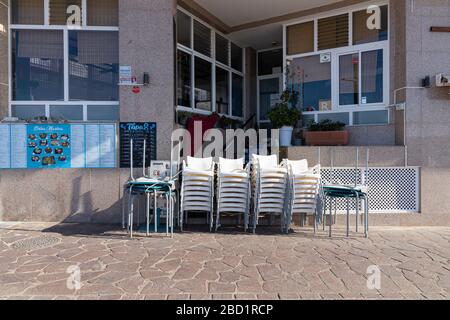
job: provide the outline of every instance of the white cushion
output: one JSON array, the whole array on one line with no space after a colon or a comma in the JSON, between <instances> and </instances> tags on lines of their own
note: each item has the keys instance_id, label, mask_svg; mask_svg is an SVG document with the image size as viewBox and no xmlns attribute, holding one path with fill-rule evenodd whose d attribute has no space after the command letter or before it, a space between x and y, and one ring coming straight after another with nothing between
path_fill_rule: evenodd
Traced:
<instances>
[{"instance_id":1,"label":"white cushion","mask_svg":"<svg viewBox=\"0 0 450 320\"><path fill-rule=\"evenodd\" d=\"M243 158L239 159L229 159L219 158L219 165L220 173L230 173L235 171L242 170L244 167L244 160Z\"/></svg>"},{"instance_id":2,"label":"white cushion","mask_svg":"<svg viewBox=\"0 0 450 320\"><path fill-rule=\"evenodd\" d=\"M199 158L187 157L187 167L193 170L205 171L209 171L213 169L213 158Z\"/></svg>"}]
</instances>

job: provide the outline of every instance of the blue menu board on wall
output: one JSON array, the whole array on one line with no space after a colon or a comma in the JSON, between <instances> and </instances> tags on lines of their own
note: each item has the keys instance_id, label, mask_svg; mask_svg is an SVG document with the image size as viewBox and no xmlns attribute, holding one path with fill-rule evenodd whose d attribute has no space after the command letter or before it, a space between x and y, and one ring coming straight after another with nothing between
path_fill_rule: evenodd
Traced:
<instances>
[{"instance_id":1,"label":"blue menu board on wall","mask_svg":"<svg viewBox=\"0 0 450 320\"><path fill-rule=\"evenodd\" d=\"M91 168L116 168L116 134L116 124L0 124L0 169L22 169Z\"/></svg>"},{"instance_id":2,"label":"blue menu board on wall","mask_svg":"<svg viewBox=\"0 0 450 320\"><path fill-rule=\"evenodd\" d=\"M71 168L71 136L70 125L64 124L60 125L46 124L27 125L27 143L28 147L27 158L27 168L33 169L48 168Z\"/></svg>"}]
</instances>

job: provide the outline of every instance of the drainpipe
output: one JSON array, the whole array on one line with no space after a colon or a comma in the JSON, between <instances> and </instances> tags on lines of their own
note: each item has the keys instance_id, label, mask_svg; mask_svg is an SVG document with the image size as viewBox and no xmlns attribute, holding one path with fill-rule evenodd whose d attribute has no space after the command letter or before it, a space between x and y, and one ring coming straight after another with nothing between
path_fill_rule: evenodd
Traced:
<instances>
[{"instance_id":1,"label":"drainpipe","mask_svg":"<svg viewBox=\"0 0 450 320\"><path fill-rule=\"evenodd\" d=\"M407 111L406 102L404 102L403 110L404 112L404 137L405 157L405 167L408 167L408 156L407 135ZM398 92L405 90L415 89L419 90L424 89L426 89L426 87L407 87L409 86L400 88L394 90L394 104L393 106L397 108L398 106L397 100L397 96Z\"/></svg>"}]
</instances>

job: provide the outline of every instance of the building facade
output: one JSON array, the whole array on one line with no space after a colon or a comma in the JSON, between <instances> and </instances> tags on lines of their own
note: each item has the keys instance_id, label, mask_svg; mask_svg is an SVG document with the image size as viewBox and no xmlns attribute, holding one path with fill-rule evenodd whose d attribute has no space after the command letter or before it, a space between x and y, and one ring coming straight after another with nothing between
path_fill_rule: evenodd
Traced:
<instances>
[{"instance_id":1,"label":"building facade","mask_svg":"<svg viewBox=\"0 0 450 320\"><path fill-rule=\"evenodd\" d=\"M296 91L300 97L297 106L302 112L303 123L328 119L345 123L351 135L350 147L321 147L321 164L325 167L337 166L346 180L346 170L354 166L356 151L362 160L370 148L371 179L377 188L373 223L387 225L450 225L450 201L447 196L450 180L450 101L449 88L436 86L436 74L450 75L450 0L397 0L365 1L352 0L294 1L274 1L164 0L0 0L0 118L19 118L22 122L44 117L76 124L107 124L125 122L153 122L157 124L157 160L169 160L171 155L171 133L192 116L218 114L227 121L262 128L271 128L266 114L277 102L282 91L287 88ZM129 170L119 168L119 150L117 160L109 168L17 169L0 169L0 220L12 221L119 222L122 210L122 188L130 175ZM312 163L317 161L318 148L298 146L282 150L282 155L294 159L308 158ZM138 80L134 85L119 85L126 69ZM143 85L145 73L149 84Z\"/></svg>"}]
</instances>

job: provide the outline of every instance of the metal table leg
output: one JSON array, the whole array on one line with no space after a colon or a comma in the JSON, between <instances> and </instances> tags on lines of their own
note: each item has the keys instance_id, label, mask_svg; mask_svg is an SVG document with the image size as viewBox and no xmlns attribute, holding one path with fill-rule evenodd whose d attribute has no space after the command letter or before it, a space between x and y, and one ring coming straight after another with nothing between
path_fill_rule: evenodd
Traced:
<instances>
[{"instance_id":1,"label":"metal table leg","mask_svg":"<svg viewBox=\"0 0 450 320\"><path fill-rule=\"evenodd\" d=\"M332 235L332 231L333 219L333 213L332 198L330 198L330 202L329 219L329 236L331 239Z\"/></svg>"},{"instance_id":2,"label":"metal table leg","mask_svg":"<svg viewBox=\"0 0 450 320\"><path fill-rule=\"evenodd\" d=\"M131 208L129 217L130 223L130 237L133 238L133 224L134 208L134 199L135 195L132 195L131 198Z\"/></svg>"},{"instance_id":3,"label":"metal table leg","mask_svg":"<svg viewBox=\"0 0 450 320\"><path fill-rule=\"evenodd\" d=\"M349 235L350 223L350 198L347 197L347 226L346 226L347 228L346 232L347 236L348 238L350 234Z\"/></svg>"},{"instance_id":4,"label":"metal table leg","mask_svg":"<svg viewBox=\"0 0 450 320\"><path fill-rule=\"evenodd\" d=\"M366 199L366 203L365 224L365 237L368 238L369 230L369 202L367 194L365 198Z\"/></svg>"},{"instance_id":5,"label":"metal table leg","mask_svg":"<svg viewBox=\"0 0 450 320\"><path fill-rule=\"evenodd\" d=\"M154 211L153 209L154 217L154 229L155 235L158 231L157 220L158 217L157 212L158 211L157 204L157 193L158 192L154 191L154 207L153 205Z\"/></svg>"},{"instance_id":6,"label":"metal table leg","mask_svg":"<svg viewBox=\"0 0 450 320\"><path fill-rule=\"evenodd\" d=\"M128 188L124 187L123 193L122 204L122 229L125 229L125 207L127 190L126 189Z\"/></svg>"},{"instance_id":7,"label":"metal table leg","mask_svg":"<svg viewBox=\"0 0 450 320\"><path fill-rule=\"evenodd\" d=\"M169 219L170 213L169 213L170 211L169 207L170 207L168 194L167 192L165 196L166 200L166 235L168 238L169 234Z\"/></svg>"},{"instance_id":8,"label":"metal table leg","mask_svg":"<svg viewBox=\"0 0 450 320\"><path fill-rule=\"evenodd\" d=\"M147 237L149 236L150 220L150 193L148 192L146 192L147 203L146 204L146 227Z\"/></svg>"}]
</instances>

